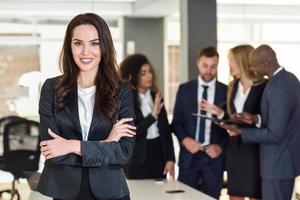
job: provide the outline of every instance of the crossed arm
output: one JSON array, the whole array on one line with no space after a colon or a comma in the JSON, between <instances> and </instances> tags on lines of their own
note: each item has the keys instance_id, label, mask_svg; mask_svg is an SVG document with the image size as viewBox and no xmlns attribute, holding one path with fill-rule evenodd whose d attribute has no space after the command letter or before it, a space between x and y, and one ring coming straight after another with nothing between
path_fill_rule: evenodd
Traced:
<instances>
[{"instance_id":1,"label":"crossed arm","mask_svg":"<svg viewBox=\"0 0 300 200\"><path fill-rule=\"evenodd\" d=\"M47 162L54 164L76 166L82 166L86 167L93 166L100 166L112 164L123 165L127 163L132 154L134 143L135 128L131 122L134 115L133 104L133 98L131 90L127 87L122 87L120 93L120 107L118 115L120 119L112 128L108 137L102 141L92 141L68 140L62 136L64 134L59 132L59 128L55 119L53 102L54 96L54 91L51 80L47 80L42 87L39 109L40 118L41 150L42 153L45 157Z\"/></svg>"},{"instance_id":2,"label":"crossed arm","mask_svg":"<svg viewBox=\"0 0 300 200\"><path fill-rule=\"evenodd\" d=\"M53 139L43 141L40 143L41 151L42 155L44 156L46 160L60 156L73 153L79 156L82 156L81 147L81 142L83 141L77 140L68 140L62 137L55 133L49 128L48 129L48 133ZM132 137L136 134L133 130L137 129L136 128L136 127L126 123L134 120L131 118L123 118L114 125L109 135L109 136L104 140L98 142L117 142L123 137Z\"/></svg>"}]
</instances>

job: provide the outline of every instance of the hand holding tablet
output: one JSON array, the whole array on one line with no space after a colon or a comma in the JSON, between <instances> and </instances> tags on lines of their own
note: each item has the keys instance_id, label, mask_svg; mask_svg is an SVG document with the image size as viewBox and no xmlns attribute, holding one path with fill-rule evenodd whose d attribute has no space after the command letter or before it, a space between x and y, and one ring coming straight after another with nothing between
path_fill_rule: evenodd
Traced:
<instances>
[{"instance_id":1,"label":"hand holding tablet","mask_svg":"<svg viewBox=\"0 0 300 200\"><path fill-rule=\"evenodd\" d=\"M215 117L210 117L206 115L196 113L192 113L192 116L203 118L207 119L205 120L210 120L218 125L222 123L225 124L231 125L235 125L241 128L253 127L253 124L252 124L245 122L239 118L237 117L232 118L228 119L219 119Z\"/></svg>"}]
</instances>

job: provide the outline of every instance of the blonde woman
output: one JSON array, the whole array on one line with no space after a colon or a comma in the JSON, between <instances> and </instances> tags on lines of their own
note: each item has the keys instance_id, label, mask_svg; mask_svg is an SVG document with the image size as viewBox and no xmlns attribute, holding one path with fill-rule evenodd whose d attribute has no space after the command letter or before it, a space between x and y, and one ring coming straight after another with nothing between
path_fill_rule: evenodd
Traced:
<instances>
[{"instance_id":1,"label":"blonde woman","mask_svg":"<svg viewBox=\"0 0 300 200\"><path fill-rule=\"evenodd\" d=\"M254 47L247 45L239 45L229 50L228 59L230 69L230 73L233 79L230 83L228 89L226 114L230 117L236 113L247 112L253 114L260 114L260 102L264 88L267 82L263 79L256 76L253 71L250 70L249 60L249 56ZM259 148L258 144L247 144L243 143L240 136L229 137L226 153L226 168L228 175L228 193L230 196L230 200L243 200L246 196L253 200L261 198L261 182L259 166ZM202 102L201 106L203 110L209 111L216 115L223 112L216 106L210 105L206 102Z\"/></svg>"}]
</instances>

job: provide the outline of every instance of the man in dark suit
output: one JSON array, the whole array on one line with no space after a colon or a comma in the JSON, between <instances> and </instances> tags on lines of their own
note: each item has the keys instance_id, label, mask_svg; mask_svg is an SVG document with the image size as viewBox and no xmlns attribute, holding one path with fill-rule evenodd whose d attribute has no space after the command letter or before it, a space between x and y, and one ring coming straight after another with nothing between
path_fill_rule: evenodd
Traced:
<instances>
[{"instance_id":1,"label":"man in dark suit","mask_svg":"<svg viewBox=\"0 0 300 200\"><path fill-rule=\"evenodd\" d=\"M223 177L223 156L222 154L226 140L226 132L209 120L204 120L204 118L197 118L191 114L195 113L211 116L211 114L200 111L200 102L206 99L209 103L217 105L225 105L226 97L226 85L219 82L216 79L219 56L214 47L207 47L201 51L197 59L197 65L199 72L198 79L190 81L181 85L180 86L177 95L174 110L172 125L173 130L177 137L180 143L179 168L179 175L178 180L196 189L200 189L205 193L216 198L219 198ZM200 184L202 188L198 188Z\"/></svg>"},{"instance_id":2,"label":"man in dark suit","mask_svg":"<svg viewBox=\"0 0 300 200\"><path fill-rule=\"evenodd\" d=\"M228 133L232 136L240 134L244 143L260 143L260 164L262 180L262 200L286 200L291 199L294 185L294 178L300 174L300 159L299 155L300 149L300 125L299 121L300 117L300 87L299 80L292 74L279 65L274 50L270 47L266 45L262 45L253 51L250 60L251 68L260 76L268 76L270 80L265 88L261 102L261 128L248 128L242 129L232 126L223 126L228 129ZM249 123L258 123L259 117L251 115L247 113L239 114L240 118Z\"/></svg>"}]
</instances>

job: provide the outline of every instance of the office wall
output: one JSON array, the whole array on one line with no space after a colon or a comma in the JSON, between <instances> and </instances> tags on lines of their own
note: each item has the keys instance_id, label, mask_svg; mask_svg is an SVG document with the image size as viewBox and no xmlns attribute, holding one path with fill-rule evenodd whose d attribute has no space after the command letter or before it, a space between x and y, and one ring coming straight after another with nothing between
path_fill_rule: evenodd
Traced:
<instances>
[{"instance_id":1,"label":"office wall","mask_svg":"<svg viewBox=\"0 0 300 200\"><path fill-rule=\"evenodd\" d=\"M155 71L157 75L159 88L163 94L164 78L164 37L163 18L131 18L125 17L123 26L124 32L124 41L123 45L124 45L123 51L125 56L133 52L128 52L128 44L134 42L134 49L134 53L141 53L146 55L149 59L152 64Z\"/></svg>"}]
</instances>

